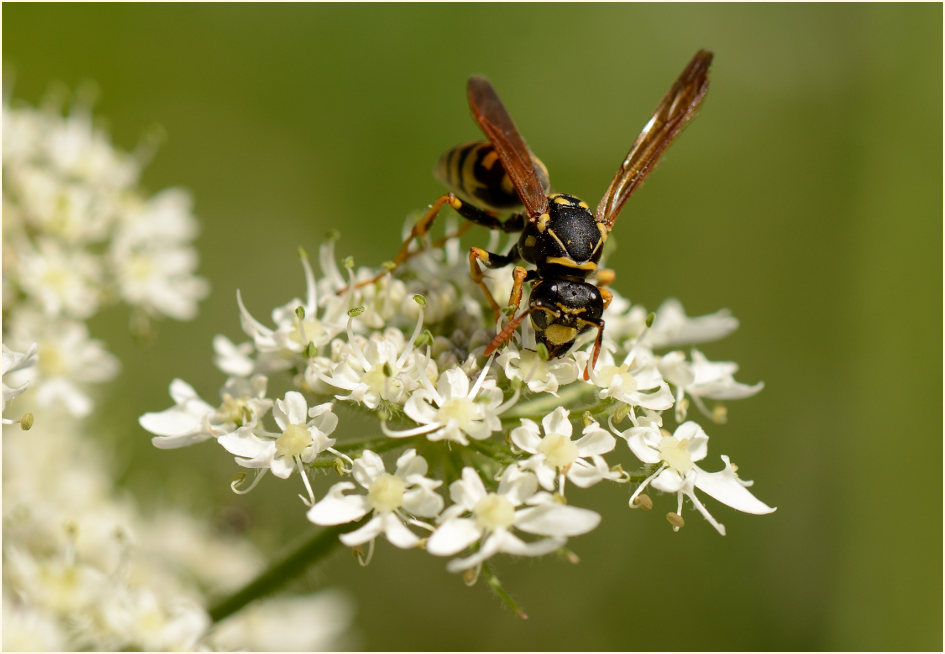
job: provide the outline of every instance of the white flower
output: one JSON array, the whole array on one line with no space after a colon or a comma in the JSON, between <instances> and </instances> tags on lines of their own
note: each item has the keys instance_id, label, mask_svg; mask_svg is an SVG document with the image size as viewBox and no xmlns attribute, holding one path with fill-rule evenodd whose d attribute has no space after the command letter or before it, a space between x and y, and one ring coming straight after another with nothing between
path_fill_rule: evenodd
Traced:
<instances>
[{"instance_id":1,"label":"white flower","mask_svg":"<svg viewBox=\"0 0 945 654\"><path fill-rule=\"evenodd\" d=\"M311 342L316 348L324 346L345 328L346 308L342 299L329 294L323 301L326 308L322 317L318 316L319 306L316 283L311 266L306 256L299 257L305 273L306 285L306 297L304 302L294 299L272 311L272 319L275 325L274 329L268 328L253 317L244 305L241 294L237 290L237 301L239 306L241 323L244 330L252 339L257 350L261 353L269 355L264 366L257 360L258 372L269 372L288 368L295 364L293 356L303 354Z\"/></svg>"},{"instance_id":2,"label":"white flower","mask_svg":"<svg viewBox=\"0 0 945 654\"><path fill-rule=\"evenodd\" d=\"M404 413L420 425L416 428L399 431L390 430L382 424L383 433L395 438L426 434L429 440L450 440L466 446L468 442L467 437L477 440L483 440L502 426L498 416L503 396L494 379L485 379L489 369L486 365L471 388L469 378L461 368L452 368L439 377L435 390L427 379L423 378L424 385L410 396L404 407Z\"/></svg>"},{"instance_id":3,"label":"white flower","mask_svg":"<svg viewBox=\"0 0 945 654\"><path fill-rule=\"evenodd\" d=\"M115 189L134 184L137 180L140 170L139 162L133 157L119 151L112 146L106 133L93 125L89 103L80 101L71 114L65 117L56 116L49 121L42 145L49 160L66 177L77 177L92 185Z\"/></svg>"},{"instance_id":4,"label":"white flower","mask_svg":"<svg viewBox=\"0 0 945 654\"><path fill-rule=\"evenodd\" d=\"M598 395L601 399L613 398L627 404L657 411L662 411L672 406L674 399L671 391L663 379L651 354L643 348L635 346L626 357L623 363L617 366L610 351L602 353L597 365L589 369L590 382L600 388ZM575 355L582 367L590 356L582 352Z\"/></svg>"},{"instance_id":5,"label":"white flower","mask_svg":"<svg viewBox=\"0 0 945 654\"><path fill-rule=\"evenodd\" d=\"M423 324L424 312L421 306L413 333L407 338L402 331L394 328L385 329L382 334L376 332L366 339L352 332L353 317L348 321L348 343L332 355L338 362L332 366L330 373L321 373L318 378L331 386L349 391L349 395L335 395L337 399L355 401L373 410L377 408L382 400L402 407L408 395L419 387L421 377L427 377L428 367L435 376L435 366L429 358L415 351L414 342L420 334Z\"/></svg>"},{"instance_id":6,"label":"white flower","mask_svg":"<svg viewBox=\"0 0 945 654\"><path fill-rule=\"evenodd\" d=\"M534 474L518 470L515 466L509 466L503 474L496 492L488 492L478 474L472 467L464 467L461 478L450 485L450 496L454 503L441 516L439 526L427 541L427 551L438 556L451 556L479 541L479 549L469 557L452 560L447 566L448 571L455 572L479 566L483 561L500 552L523 556L541 556L562 547L568 537L589 532L599 524L600 516L593 511L557 503L550 494L538 490L538 482ZM528 533L547 537L536 541L526 541L511 532L513 528Z\"/></svg>"},{"instance_id":7,"label":"white flower","mask_svg":"<svg viewBox=\"0 0 945 654\"><path fill-rule=\"evenodd\" d=\"M543 361L536 350L535 331L528 320L522 326L522 343L520 347L511 342L499 354L496 361L503 369L508 379L521 379L532 393L548 392L556 395L560 386L568 384L576 380L579 374L578 367L574 359L570 357L551 358Z\"/></svg>"},{"instance_id":8,"label":"white flower","mask_svg":"<svg viewBox=\"0 0 945 654\"><path fill-rule=\"evenodd\" d=\"M658 464L659 468L636 489L630 499L630 507L634 506L635 498L649 485L664 492L677 494L677 513L681 512L683 496L687 496L698 510L720 534L725 535L725 527L711 515L694 493L697 488L719 501L742 512L754 514L767 514L775 510L754 497L747 489L752 483L738 478L727 456L721 455L726 468L721 471L712 473L704 471L694 463L706 457L708 437L699 425L691 421L687 421L678 427L672 436L651 426L631 428L620 434L627 442L634 454L644 463Z\"/></svg>"},{"instance_id":9,"label":"white flower","mask_svg":"<svg viewBox=\"0 0 945 654\"><path fill-rule=\"evenodd\" d=\"M120 216L120 229L113 240L121 247L131 247L152 243L170 244L191 241L198 235L198 223L193 214L193 199L187 190L180 188L171 188L163 190L148 198L133 196L125 199Z\"/></svg>"},{"instance_id":10,"label":"white flower","mask_svg":"<svg viewBox=\"0 0 945 654\"><path fill-rule=\"evenodd\" d=\"M687 362L683 353L677 350L661 357L658 368L665 379L676 388L677 420L683 420L685 416L685 405L683 401L686 396L692 397L699 409L707 416L712 415L703 402L702 398L722 400L747 398L759 392L764 386L763 381L751 386L736 382L733 377L738 368L737 364L730 362L711 362L698 350L692 349L692 363Z\"/></svg>"},{"instance_id":11,"label":"white flower","mask_svg":"<svg viewBox=\"0 0 945 654\"><path fill-rule=\"evenodd\" d=\"M736 330L739 323L726 308L709 315L693 318L687 317L680 302L675 299L667 299L656 312L653 324L643 337L650 347L657 348L699 343L721 339Z\"/></svg>"},{"instance_id":12,"label":"white flower","mask_svg":"<svg viewBox=\"0 0 945 654\"><path fill-rule=\"evenodd\" d=\"M357 521L372 512L373 517L357 530L341 535L340 540L346 545L353 547L373 540L382 533L394 545L401 548L415 547L421 540L405 526L411 524L422 526L414 517L434 518L443 509L443 499L434 491L442 482L426 478L427 462L411 448L398 457L394 474L386 473L382 458L368 449L353 463L353 475L358 484L366 490L366 494L343 494L356 488L352 482L341 482L334 484L325 497L309 509L307 515L309 520L318 525L334 525Z\"/></svg>"},{"instance_id":13,"label":"white flower","mask_svg":"<svg viewBox=\"0 0 945 654\"><path fill-rule=\"evenodd\" d=\"M2 651L68 651L71 647L64 630L60 627L54 616L39 608L29 605L21 605L13 596L8 596L5 587L2 602Z\"/></svg>"},{"instance_id":14,"label":"white flower","mask_svg":"<svg viewBox=\"0 0 945 654\"><path fill-rule=\"evenodd\" d=\"M125 302L140 307L149 315L162 314L178 320L191 320L197 315L197 302L209 293L209 284L205 279L193 276L199 260L196 250L188 245L178 244L164 244L151 242L132 248L112 248L111 256L120 295Z\"/></svg>"},{"instance_id":15,"label":"white flower","mask_svg":"<svg viewBox=\"0 0 945 654\"><path fill-rule=\"evenodd\" d=\"M93 404L91 397L86 393L86 385L100 383L110 380L117 374L120 366L118 360L106 350L102 341L90 338L85 323L64 318L54 319L24 308L17 312L11 320L10 341L15 345L23 343L36 342L38 361L35 367L16 374L30 376L35 389L33 395L38 405L44 407L61 407L75 417L85 416L91 411Z\"/></svg>"},{"instance_id":16,"label":"white flower","mask_svg":"<svg viewBox=\"0 0 945 654\"><path fill-rule=\"evenodd\" d=\"M621 480L622 476L618 473L612 473L601 455L613 450L616 444L614 437L594 422L586 426L580 439L572 441L572 427L567 409L559 407L542 419L542 431L533 420L521 419L522 425L511 431L510 438L515 445L532 456L521 464L523 468L534 471L543 489L555 490L555 481L559 481L558 490L563 493L565 477L579 487L585 488L593 485L604 479Z\"/></svg>"},{"instance_id":17,"label":"white flower","mask_svg":"<svg viewBox=\"0 0 945 654\"><path fill-rule=\"evenodd\" d=\"M38 241L35 248L23 248L18 252L17 278L21 288L50 316L63 314L82 319L88 318L98 310L103 287L102 281L103 273L101 260L84 251L64 248L55 240L44 238Z\"/></svg>"},{"instance_id":18,"label":"white flower","mask_svg":"<svg viewBox=\"0 0 945 654\"><path fill-rule=\"evenodd\" d=\"M218 441L226 450L235 455L238 464L245 467L269 469L277 476L284 479L289 477L295 468L300 467L302 463L311 463L321 451L329 450L335 441L328 437L337 426L338 418L331 410L333 405L327 402L308 409L304 396L295 391L289 391L282 400L276 400L272 413L281 432L271 433L256 431L237 430L219 437Z\"/></svg>"},{"instance_id":19,"label":"white flower","mask_svg":"<svg viewBox=\"0 0 945 654\"><path fill-rule=\"evenodd\" d=\"M173 380L170 386L170 394L176 405L163 411L144 414L139 419L139 424L146 430L157 435L151 443L161 449L178 448L226 435L236 431L251 432L271 407L272 401L265 398L267 379L261 375L248 379L235 377L229 379L221 391L223 401L220 406L214 407L202 400L190 385L179 379Z\"/></svg>"}]
</instances>

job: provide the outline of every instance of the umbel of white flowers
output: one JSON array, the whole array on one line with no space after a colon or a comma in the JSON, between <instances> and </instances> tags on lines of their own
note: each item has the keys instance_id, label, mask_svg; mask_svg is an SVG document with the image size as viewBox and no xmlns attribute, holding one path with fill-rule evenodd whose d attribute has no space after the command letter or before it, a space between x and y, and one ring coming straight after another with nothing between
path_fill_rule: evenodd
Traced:
<instances>
[{"instance_id":1,"label":"umbel of white flowers","mask_svg":"<svg viewBox=\"0 0 945 654\"><path fill-rule=\"evenodd\" d=\"M368 560L380 535L399 548L422 547L435 556L453 557L446 567L475 577L489 558L498 553L536 557L564 547L567 539L596 529L600 515L574 504L580 490L600 483L625 485L630 508L653 506L645 491L676 495L675 509L666 516L676 531L683 525L682 508L686 497L721 535L726 529L708 510L700 494L747 513L764 514L775 510L754 497L726 455L718 472L699 467L707 455L708 434L688 416L691 403L708 418L719 421L726 415L719 401L751 397L763 386L735 382L736 364L711 362L698 351L678 348L728 336L738 325L726 310L698 318L687 317L678 301L666 301L654 315L613 293L600 359L584 380L593 334L589 334L564 356L549 360L526 320L517 336L496 356L482 356L496 329L455 239L415 256L394 274L359 289L353 283L373 277L376 271L336 265L333 238L320 247L321 276L317 280L306 254L300 251L306 294L274 309L268 322L251 315L237 292L240 323L247 339L236 344L221 334L214 339L214 363L226 377L217 400L205 401L182 379L171 382L172 407L139 418L158 448L174 448L213 439L251 474L239 475L231 486L238 493L248 492L269 472L282 479L298 476L306 518L317 525L353 525L340 539ZM377 419L376 432L367 438L342 438L335 410L341 404ZM491 272L486 281L496 298L509 293L511 275L508 269ZM319 496L317 470L335 470L342 478ZM617 461L629 454L639 461L631 467ZM280 396L269 394L268 387L292 388Z\"/></svg>"}]
</instances>

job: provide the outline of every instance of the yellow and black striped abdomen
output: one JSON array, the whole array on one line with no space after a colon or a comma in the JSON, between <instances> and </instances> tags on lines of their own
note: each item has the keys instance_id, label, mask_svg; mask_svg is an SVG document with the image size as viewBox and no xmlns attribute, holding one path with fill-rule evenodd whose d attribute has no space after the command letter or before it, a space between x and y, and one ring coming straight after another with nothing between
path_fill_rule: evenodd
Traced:
<instances>
[{"instance_id":1,"label":"yellow and black striped abdomen","mask_svg":"<svg viewBox=\"0 0 945 654\"><path fill-rule=\"evenodd\" d=\"M503 211L520 208L522 204L509 177L506 173L491 142L472 142L454 147L441 156L434 171L436 178L465 200L488 209ZM550 190L547 169L539 159L532 155L535 170L546 193Z\"/></svg>"}]
</instances>

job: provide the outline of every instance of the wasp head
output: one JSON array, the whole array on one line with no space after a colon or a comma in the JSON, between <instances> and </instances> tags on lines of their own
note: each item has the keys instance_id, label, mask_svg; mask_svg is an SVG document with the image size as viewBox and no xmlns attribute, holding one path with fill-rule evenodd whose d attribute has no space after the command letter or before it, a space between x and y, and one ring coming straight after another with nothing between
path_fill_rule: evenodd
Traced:
<instances>
[{"instance_id":1,"label":"wasp head","mask_svg":"<svg viewBox=\"0 0 945 654\"><path fill-rule=\"evenodd\" d=\"M601 319L604 309L604 301L600 290L594 285L584 282L561 279L543 279L536 282L532 288L529 303L531 309L530 318L536 333L536 340L545 345L551 357L561 356L572 346L577 336L594 326L600 327L602 323Z\"/></svg>"}]
</instances>

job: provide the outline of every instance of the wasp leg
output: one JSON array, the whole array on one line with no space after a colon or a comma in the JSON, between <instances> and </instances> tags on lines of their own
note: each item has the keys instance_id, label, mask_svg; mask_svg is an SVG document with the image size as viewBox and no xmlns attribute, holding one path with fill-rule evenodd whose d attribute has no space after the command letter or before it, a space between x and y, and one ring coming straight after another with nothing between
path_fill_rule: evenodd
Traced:
<instances>
[{"instance_id":1,"label":"wasp leg","mask_svg":"<svg viewBox=\"0 0 945 654\"><path fill-rule=\"evenodd\" d=\"M593 355L586 368L583 377L585 380L589 380L589 375L590 369L595 367L599 356L602 344L602 338L604 327L604 322L602 319L598 322L591 322L590 324L598 328L598 332L594 346ZM610 304L613 298L613 292L605 288L599 288L603 302L603 308L606 309ZM604 270L600 272L610 273L610 279L607 283L613 280L613 271L608 270Z\"/></svg>"},{"instance_id":2,"label":"wasp leg","mask_svg":"<svg viewBox=\"0 0 945 654\"><path fill-rule=\"evenodd\" d=\"M494 213L480 209L468 203L465 203L457 197L455 203L451 201L451 206L461 215L472 222L490 229L499 230L508 233L523 231L525 224L525 216L520 213L513 214L504 220L500 220Z\"/></svg>"},{"instance_id":3,"label":"wasp leg","mask_svg":"<svg viewBox=\"0 0 945 654\"><path fill-rule=\"evenodd\" d=\"M517 312L521 302L522 296L522 291L523 283L529 280L530 272L535 272L528 270L521 266L517 266L513 272L513 286L510 294L508 307L512 316Z\"/></svg>"},{"instance_id":4,"label":"wasp leg","mask_svg":"<svg viewBox=\"0 0 945 654\"><path fill-rule=\"evenodd\" d=\"M489 252L481 248L475 247L470 248L469 258L470 274L473 280L483 291L494 312L495 320L498 321L501 314L501 309L484 282L484 278L482 270L476 261L480 261L489 268L496 268L505 266L517 260L518 256L517 244L507 255L501 255ZM519 283L519 296L521 293Z\"/></svg>"},{"instance_id":5,"label":"wasp leg","mask_svg":"<svg viewBox=\"0 0 945 654\"><path fill-rule=\"evenodd\" d=\"M532 306L509 322L493 339L487 346L484 351L484 355L488 356L510 339L512 335L524 319L536 310L546 310L539 306Z\"/></svg>"},{"instance_id":6,"label":"wasp leg","mask_svg":"<svg viewBox=\"0 0 945 654\"><path fill-rule=\"evenodd\" d=\"M614 282L616 275L614 270L601 268L595 274L595 280L597 283L598 287L608 286Z\"/></svg>"},{"instance_id":7,"label":"wasp leg","mask_svg":"<svg viewBox=\"0 0 945 654\"><path fill-rule=\"evenodd\" d=\"M613 298L613 293L609 289L603 288L599 288L602 297L604 310L610 305Z\"/></svg>"},{"instance_id":8,"label":"wasp leg","mask_svg":"<svg viewBox=\"0 0 945 654\"><path fill-rule=\"evenodd\" d=\"M469 222L463 222L461 226L456 229L452 234L448 234L432 242L432 246L435 248L443 247L446 243L452 239L460 237L473 227L473 223Z\"/></svg>"},{"instance_id":9,"label":"wasp leg","mask_svg":"<svg viewBox=\"0 0 945 654\"><path fill-rule=\"evenodd\" d=\"M444 204L448 204L461 215L476 224L506 232L521 231L524 227L524 215L514 214L504 221L500 220L494 215L464 202L451 192L439 197L433 202L428 210L416 223L389 266L372 278L355 284L353 288L361 288L375 283L423 249L410 251L410 246L415 238L425 238ZM454 234L436 242L436 244L442 244L449 238L463 234L470 227L462 226ZM350 286L346 286L335 293L342 296Z\"/></svg>"},{"instance_id":10,"label":"wasp leg","mask_svg":"<svg viewBox=\"0 0 945 654\"><path fill-rule=\"evenodd\" d=\"M410 234L404 242L389 267L372 278L355 284L353 288L361 288L375 283L418 252L409 252L410 245L414 239L425 236L442 208L443 204L448 203L455 208L460 201L454 194L450 193L439 197L433 202L428 210L413 227ZM337 295L343 295L351 286L346 286L336 292Z\"/></svg>"}]
</instances>

